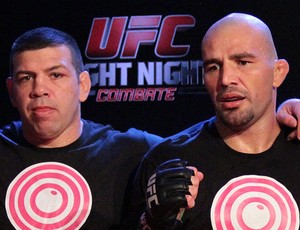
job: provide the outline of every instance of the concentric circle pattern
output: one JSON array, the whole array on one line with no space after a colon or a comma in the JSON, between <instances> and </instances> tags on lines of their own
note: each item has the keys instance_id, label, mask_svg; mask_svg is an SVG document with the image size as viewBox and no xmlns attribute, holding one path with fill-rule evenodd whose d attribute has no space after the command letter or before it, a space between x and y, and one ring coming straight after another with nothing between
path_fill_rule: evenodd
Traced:
<instances>
[{"instance_id":1,"label":"concentric circle pattern","mask_svg":"<svg viewBox=\"0 0 300 230\"><path fill-rule=\"evenodd\" d=\"M277 181L269 177L249 175L236 178L231 180L219 190L214 199L211 210L211 218L213 229L218 230L229 230L238 229L249 230L253 229L266 230L274 229L291 230L299 230L299 212L298 207L291 193L287 189L287 188Z\"/></svg>"},{"instance_id":2,"label":"concentric circle pattern","mask_svg":"<svg viewBox=\"0 0 300 230\"><path fill-rule=\"evenodd\" d=\"M88 184L84 178L74 169L64 164L53 162L48 162L33 165L23 170L11 183L7 191L6 198L6 210L9 218L13 226L17 229L23 230L30 229L41 229L45 230L49 229L66 229L75 230L80 228L86 220L91 210L92 202L91 192Z\"/></svg>"}]
</instances>

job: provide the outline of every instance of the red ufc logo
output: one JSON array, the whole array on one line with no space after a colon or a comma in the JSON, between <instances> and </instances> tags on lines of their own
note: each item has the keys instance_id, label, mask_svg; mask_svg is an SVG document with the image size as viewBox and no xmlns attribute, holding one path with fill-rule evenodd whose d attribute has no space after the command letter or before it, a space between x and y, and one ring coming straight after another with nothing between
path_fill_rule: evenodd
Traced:
<instances>
[{"instance_id":1,"label":"red ufc logo","mask_svg":"<svg viewBox=\"0 0 300 230\"><path fill-rule=\"evenodd\" d=\"M190 45L182 45L174 44L174 40L176 33L194 27L195 23L194 17L190 15L169 15L162 19L162 15L149 15L145 16L131 16L128 23L128 17L98 18L94 18L86 49L86 56L91 59L112 59L120 55L120 59L131 59L136 58L140 45L152 45L156 43L155 48L155 54L159 57L163 58L172 57L184 57L189 51Z\"/></svg>"}]
</instances>

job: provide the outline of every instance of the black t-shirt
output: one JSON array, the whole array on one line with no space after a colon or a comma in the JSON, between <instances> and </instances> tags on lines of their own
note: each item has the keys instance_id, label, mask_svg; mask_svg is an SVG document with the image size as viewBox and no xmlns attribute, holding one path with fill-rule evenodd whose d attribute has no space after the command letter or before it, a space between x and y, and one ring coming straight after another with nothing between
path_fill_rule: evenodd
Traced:
<instances>
[{"instance_id":1,"label":"black t-shirt","mask_svg":"<svg viewBox=\"0 0 300 230\"><path fill-rule=\"evenodd\" d=\"M104 230L118 229L123 215L127 210L127 197L131 187L132 177L142 157L152 145L161 140L158 136L134 129L130 129L124 133L114 130L109 125L105 126L88 121L83 120L83 130L80 138L68 146L57 148L36 148L23 140L20 122L14 122L4 128L0 134L0 160L1 164L0 177L0 229L14 229L13 225L18 229L33 229L32 225L38 229L73 229Z\"/></svg>"},{"instance_id":2,"label":"black t-shirt","mask_svg":"<svg viewBox=\"0 0 300 230\"><path fill-rule=\"evenodd\" d=\"M183 219L185 225L184 229L206 230L211 229L232 229L298 229L299 223L300 187L300 146L299 141L289 142L282 131L277 138L271 148L264 152L257 154L247 154L238 152L228 147L218 134L213 118L207 121L199 123L165 140L153 149L145 156L139 169L135 183L136 190L132 202L132 210L136 210L136 215L129 218L137 220L145 208L145 196L148 180L158 165L170 159L179 158L188 161L190 166L194 166L204 174L204 179L201 181L195 207L184 212Z\"/></svg>"}]
</instances>

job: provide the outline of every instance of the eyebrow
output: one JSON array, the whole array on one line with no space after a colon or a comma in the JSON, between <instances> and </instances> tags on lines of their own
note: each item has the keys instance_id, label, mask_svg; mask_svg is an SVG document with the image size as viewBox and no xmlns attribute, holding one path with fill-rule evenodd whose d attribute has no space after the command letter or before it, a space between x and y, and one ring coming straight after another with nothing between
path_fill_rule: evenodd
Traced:
<instances>
[{"instance_id":1,"label":"eyebrow","mask_svg":"<svg viewBox=\"0 0 300 230\"><path fill-rule=\"evenodd\" d=\"M18 71L12 75L14 76L12 77L16 77L16 78L20 75L24 74L29 75L34 75L34 72L30 71L22 70Z\"/></svg>"},{"instance_id":2,"label":"eyebrow","mask_svg":"<svg viewBox=\"0 0 300 230\"><path fill-rule=\"evenodd\" d=\"M221 64L222 63L220 59L214 58L210 59L204 60L203 65L204 68L206 66L214 63L215 64Z\"/></svg>"},{"instance_id":3,"label":"eyebrow","mask_svg":"<svg viewBox=\"0 0 300 230\"><path fill-rule=\"evenodd\" d=\"M237 60L245 58L250 58L252 59L256 57L254 54L246 52L242 53L239 53L231 55L229 57L230 60ZM222 63L222 61L220 59L216 58L212 58L210 59L204 60L203 65L204 67L210 64L217 64L221 65Z\"/></svg>"},{"instance_id":4,"label":"eyebrow","mask_svg":"<svg viewBox=\"0 0 300 230\"><path fill-rule=\"evenodd\" d=\"M46 72L50 72L54 70L62 68L65 69L67 68L65 66L60 64L60 65L51 66L51 67L45 69L44 71ZM17 71L14 75L16 76L22 74L32 74L30 75L36 74L32 71L28 70L19 70L21 71Z\"/></svg>"},{"instance_id":5,"label":"eyebrow","mask_svg":"<svg viewBox=\"0 0 300 230\"><path fill-rule=\"evenodd\" d=\"M230 57L228 58L232 59L236 59L251 58L255 58L256 56L254 54L246 52L242 53L241 53L230 55Z\"/></svg>"},{"instance_id":6,"label":"eyebrow","mask_svg":"<svg viewBox=\"0 0 300 230\"><path fill-rule=\"evenodd\" d=\"M60 64L61 65L56 65L48 68L44 70L47 72L50 72L54 70L62 68L65 69L67 68L65 66Z\"/></svg>"}]
</instances>

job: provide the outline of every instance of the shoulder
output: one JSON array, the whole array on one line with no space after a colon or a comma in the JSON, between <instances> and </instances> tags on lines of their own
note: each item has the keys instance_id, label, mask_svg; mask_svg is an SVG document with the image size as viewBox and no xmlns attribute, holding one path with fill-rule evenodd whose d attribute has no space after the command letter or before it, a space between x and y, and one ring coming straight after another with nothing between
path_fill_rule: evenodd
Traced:
<instances>
[{"instance_id":1,"label":"shoulder","mask_svg":"<svg viewBox=\"0 0 300 230\"><path fill-rule=\"evenodd\" d=\"M155 134L148 133L147 131L139 130L135 128L131 128L126 131L127 132L121 133L121 137L123 135L127 138L132 139L136 141L144 141L148 144L147 145L151 146L163 140L163 138Z\"/></svg>"},{"instance_id":2,"label":"shoulder","mask_svg":"<svg viewBox=\"0 0 300 230\"><path fill-rule=\"evenodd\" d=\"M22 125L21 121L12 121L12 122L6 125L1 129L1 133L8 136L13 134L16 135L20 133L22 126Z\"/></svg>"},{"instance_id":3,"label":"shoulder","mask_svg":"<svg viewBox=\"0 0 300 230\"><path fill-rule=\"evenodd\" d=\"M200 122L182 131L167 138L165 142L170 144L171 145L183 144L188 143L196 139L204 139L210 137L216 130L214 124L215 119L213 116L213 118L203 121Z\"/></svg>"},{"instance_id":4,"label":"shoulder","mask_svg":"<svg viewBox=\"0 0 300 230\"><path fill-rule=\"evenodd\" d=\"M83 134L89 137L90 138L94 136L98 139L101 138L99 139L105 140L117 144L141 144L146 146L149 147L161 141L163 138L157 135L149 133L145 131L139 130L135 128L131 128L126 131L122 131L116 130L110 125L104 125L87 120L82 120L84 125L84 129Z\"/></svg>"},{"instance_id":5,"label":"shoulder","mask_svg":"<svg viewBox=\"0 0 300 230\"><path fill-rule=\"evenodd\" d=\"M150 149L150 151L144 156L144 161L162 162L169 159L174 158L185 156L194 153L195 149L199 150L199 148L205 148L209 143L209 142L216 131L214 124L214 118L200 122L178 133L166 138L161 142L157 145Z\"/></svg>"},{"instance_id":6,"label":"shoulder","mask_svg":"<svg viewBox=\"0 0 300 230\"><path fill-rule=\"evenodd\" d=\"M23 141L22 129L22 125L21 121L14 121L4 126L0 131L0 138L6 142L13 143L18 143Z\"/></svg>"}]
</instances>

